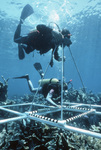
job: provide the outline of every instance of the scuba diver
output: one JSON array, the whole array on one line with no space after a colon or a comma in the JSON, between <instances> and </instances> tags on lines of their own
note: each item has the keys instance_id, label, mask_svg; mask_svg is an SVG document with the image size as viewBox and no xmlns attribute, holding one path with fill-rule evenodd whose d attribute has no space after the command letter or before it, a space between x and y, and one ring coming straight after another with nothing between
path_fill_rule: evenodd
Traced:
<instances>
[{"instance_id":1,"label":"scuba diver","mask_svg":"<svg viewBox=\"0 0 101 150\"><path fill-rule=\"evenodd\" d=\"M35 63L34 66L35 68L39 73L41 77L41 78L38 83L39 83L39 87L38 88L34 88L34 87L30 79L29 80L29 76L28 74L23 76L17 77L13 77L13 79L26 79L30 90L31 92L35 92L37 91L45 97L48 102L55 106L59 106L55 103L59 101L60 101L61 95L61 81L55 78L47 79L42 78L44 77L44 74L40 63ZM64 91L66 92L68 88L68 84L70 83L70 81L67 83L64 82L63 87Z\"/></svg>"},{"instance_id":2,"label":"scuba diver","mask_svg":"<svg viewBox=\"0 0 101 150\"><path fill-rule=\"evenodd\" d=\"M70 33L67 29L63 29L62 31L59 30L59 32L54 31L53 29L43 24L41 24L37 25L35 30L32 31L25 36L21 36L21 26L26 18L32 14L33 13L34 13L33 9L28 3L23 9L21 13L20 20L20 21L15 32L14 37L14 42L18 43L18 53L19 59L23 59L25 58L25 54L24 51L28 54L33 51L35 50L39 51L40 55L46 53L50 50L52 49L52 57L50 62L51 68L53 65L53 56L55 60L60 61L63 59L59 56L58 51L59 46L62 46L63 44L63 47L67 46L69 47L72 43L70 39L71 34ZM56 26L59 28L58 25Z\"/></svg>"}]
</instances>

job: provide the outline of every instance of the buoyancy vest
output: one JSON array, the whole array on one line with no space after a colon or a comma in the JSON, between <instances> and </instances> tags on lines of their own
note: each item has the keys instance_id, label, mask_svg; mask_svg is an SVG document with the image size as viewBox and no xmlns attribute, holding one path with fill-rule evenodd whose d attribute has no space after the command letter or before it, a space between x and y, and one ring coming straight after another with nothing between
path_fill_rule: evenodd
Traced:
<instances>
[{"instance_id":1,"label":"buoyancy vest","mask_svg":"<svg viewBox=\"0 0 101 150\"><path fill-rule=\"evenodd\" d=\"M54 84L59 82L59 80L55 78L51 78L53 79L40 79L39 82L38 82L41 87L45 85L46 84L50 84L50 83Z\"/></svg>"}]
</instances>

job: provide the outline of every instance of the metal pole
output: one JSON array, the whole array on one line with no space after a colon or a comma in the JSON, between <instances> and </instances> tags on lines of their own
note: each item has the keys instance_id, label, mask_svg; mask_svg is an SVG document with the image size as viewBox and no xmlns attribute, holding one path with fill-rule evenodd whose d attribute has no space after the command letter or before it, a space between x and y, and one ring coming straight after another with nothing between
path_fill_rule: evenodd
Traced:
<instances>
[{"instance_id":1,"label":"metal pole","mask_svg":"<svg viewBox=\"0 0 101 150\"><path fill-rule=\"evenodd\" d=\"M77 71L82 85L85 90L85 87L82 79L79 71L76 63L71 51L70 47L68 47L73 60L75 66Z\"/></svg>"},{"instance_id":2,"label":"metal pole","mask_svg":"<svg viewBox=\"0 0 101 150\"><path fill-rule=\"evenodd\" d=\"M63 120L63 90L64 76L64 47L62 45L62 71L61 84L61 120Z\"/></svg>"},{"instance_id":3,"label":"metal pole","mask_svg":"<svg viewBox=\"0 0 101 150\"><path fill-rule=\"evenodd\" d=\"M73 105L77 106L75 105L87 106L92 107L96 107L100 108L101 106L101 105L96 105L88 104L80 103L76 103L64 102L64 104L69 105Z\"/></svg>"},{"instance_id":4,"label":"metal pole","mask_svg":"<svg viewBox=\"0 0 101 150\"><path fill-rule=\"evenodd\" d=\"M6 111L12 113L13 113L20 116L21 114L21 116L25 114L12 110L6 108L0 107L0 110Z\"/></svg>"},{"instance_id":5,"label":"metal pole","mask_svg":"<svg viewBox=\"0 0 101 150\"><path fill-rule=\"evenodd\" d=\"M96 133L91 131L78 128L66 125L64 125L64 129L67 130L74 132L81 133L79 134L84 134L89 136L93 136L92 137L101 139L101 134L100 133Z\"/></svg>"},{"instance_id":6,"label":"metal pole","mask_svg":"<svg viewBox=\"0 0 101 150\"><path fill-rule=\"evenodd\" d=\"M29 114L28 118L32 120L41 121L39 122L44 123L50 125L55 126L62 129L70 131L75 132L82 134L83 134L97 138L101 139L101 134L100 133L96 133L91 131L78 128L66 125L65 122L65 120L59 121L57 122L59 123L52 122L54 121L50 121L43 119L41 119L37 117L31 116Z\"/></svg>"},{"instance_id":7,"label":"metal pole","mask_svg":"<svg viewBox=\"0 0 101 150\"><path fill-rule=\"evenodd\" d=\"M27 105L32 105L32 103L25 103L21 104L17 104L11 105L6 105L0 106L0 110L3 106L3 108L10 107L23 106L27 106L25 105L29 106ZM50 106L44 105L33 103L33 106L46 107L50 108L54 108L54 106Z\"/></svg>"},{"instance_id":8,"label":"metal pole","mask_svg":"<svg viewBox=\"0 0 101 150\"><path fill-rule=\"evenodd\" d=\"M0 124L9 123L7 122L15 121L23 119L26 119L28 117L26 115L22 115L24 116L17 117L6 119L0 120Z\"/></svg>"}]
</instances>

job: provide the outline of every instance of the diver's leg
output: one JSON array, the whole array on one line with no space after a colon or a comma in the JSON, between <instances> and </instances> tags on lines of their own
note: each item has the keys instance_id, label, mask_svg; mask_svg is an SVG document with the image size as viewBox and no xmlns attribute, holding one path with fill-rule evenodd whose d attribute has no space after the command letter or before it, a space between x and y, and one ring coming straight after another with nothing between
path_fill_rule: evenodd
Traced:
<instances>
[{"instance_id":1,"label":"diver's leg","mask_svg":"<svg viewBox=\"0 0 101 150\"><path fill-rule=\"evenodd\" d=\"M21 21L18 25L14 35L14 42L18 43L21 44L19 43L27 44L27 42L28 36L20 36L21 32Z\"/></svg>"},{"instance_id":2,"label":"diver's leg","mask_svg":"<svg viewBox=\"0 0 101 150\"><path fill-rule=\"evenodd\" d=\"M14 42L19 43L21 43L20 40L16 40L22 38L20 37L21 29L21 23L19 23L15 32L14 37Z\"/></svg>"},{"instance_id":3,"label":"diver's leg","mask_svg":"<svg viewBox=\"0 0 101 150\"><path fill-rule=\"evenodd\" d=\"M24 51L28 54L33 51L33 48L32 47L27 45L28 44L21 44L23 43L27 43L26 38L19 38L16 40L18 43L18 56L20 60L21 60L25 58L25 54ZM19 43L20 42L22 43Z\"/></svg>"},{"instance_id":4,"label":"diver's leg","mask_svg":"<svg viewBox=\"0 0 101 150\"><path fill-rule=\"evenodd\" d=\"M19 43L21 43L19 38L20 38L21 28L21 24L23 24L24 20L33 13L34 13L33 9L28 3L23 9L21 13L20 20L20 21L15 32L14 37L14 42ZM17 40L18 38L19 40Z\"/></svg>"},{"instance_id":5,"label":"diver's leg","mask_svg":"<svg viewBox=\"0 0 101 150\"><path fill-rule=\"evenodd\" d=\"M39 88L34 88L32 83L31 80L27 80L29 88L31 92L37 92L35 91L41 92L42 88L41 87Z\"/></svg>"},{"instance_id":6,"label":"diver's leg","mask_svg":"<svg viewBox=\"0 0 101 150\"><path fill-rule=\"evenodd\" d=\"M41 86L40 88L34 88L32 83L30 79L29 80L29 76L25 79L27 79L28 85L31 92L36 92L36 91L40 92L42 90Z\"/></svg>"},{"instance_id":7,"label":"diver's leg","mask_svg":"<svg viewBox=\"0 0 101 150\"><path fill-rule=\"evenodd\" d=\"M20 60L24 59L25 58L25 54L21 45L22 44L18 44L18 56Z\"/></svg>"},{"instance_id":8,"label":"diver's leg","mask_svg":"<svg viewBox=\"0 0 101 150\"><path fill-rule=\"evenodd\" d=\"M27 45L27 36L23 37L20 36L21 32L21 26L22 22L20 20L20 23L18 25L14 35L14 42L18 43L18 56L20 60L24 59L25 57L24 51L22 45L22 43Z\"/></svg>"},{"instance_id":9,"label":"diver's leg","mask_svg":"<svg viewBox=\"0 0 101 150\"><path fill-rule=\"evenodd\" d=\"M62 58L59 56L58 51L58 46L54 52L54 59L58 61L62 61Z\"/></svg>"},{"instance_id":10,"label":"diver's leg","mask_svg":"<svg viewBox=\"0 0 101 150\"><path fill-rule=\"evenodd\" d=\"M30 90L32 92L36 92L38 89L39 93L42 89L42 87L38 88L34 88L32 83L30 79L29 80L29 75L27 73L26 75L18 77L13 77L13 79L26 79Z\"/></svg>"},{"instance_id":11,"label":"diver's leg","mask_svg":"<svg viewBox=\"0 0 101 150\"><path fill-rule=\"evenodd\" d=\"M31 46L23 44L21 45L23 49L24 49L27 54L28 54L34 50Z\"/></svg>"}]
</instances>

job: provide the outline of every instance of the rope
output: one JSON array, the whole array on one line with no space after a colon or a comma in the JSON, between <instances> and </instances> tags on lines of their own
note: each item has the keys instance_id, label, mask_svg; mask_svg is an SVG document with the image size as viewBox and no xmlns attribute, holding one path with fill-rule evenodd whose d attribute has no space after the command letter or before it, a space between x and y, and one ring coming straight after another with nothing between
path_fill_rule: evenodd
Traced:
<instances>
[{"instance_id":1,"label":"rope","mask_svg":"<svg viewBox=\"0 0 101 150\"><path fill-rule=\"evenodd\" d=\"M59 25L54 22L50 22L49 25L49 27L51 23L55 24L57 27L59 32L61 33L60 27L58 26Z\"/></svg>"},{"instance_id":2,"label":"rope","mask_svg":"<svg viewBox=\"0 0 101 150\"><path fill-rule=\"evenodd\" d=\"M37 94L38 94L39 89L41 84L41 81L40 83L37 90L36 91L33 99L32 104L29 109L30 112L32 109L33 104ZM48 64L45 71L44 76L42 77L42 81L43 80L46 73L48 69L50 63L48 63Z\"/></svg>"},{"instance_id":3,"label":"rope","mask_svg":"<svg viewBox=\"0 0 101 150\"><path fill-rule=\"evenodd\" d=\"M33 104L36 96L38 93L41 83L41 81L36 92L35 93L32 103L32 104L29 109L30 112L32 109ZM49 67L50 63L50 61L47 66L43 77L42 76L42 80L43 80L46 73ZM51 60L52 60L54 53L57 47L56 45L54 51L51 56Z\"/></svg>"},{"instance_id":4,"label":"rope","mask_svg":"<svg viewBox=\"0 0 101 150\"><path fill-rule=\"evenodd\" d=\"M79 76L81 82L84 89L85 89L85 87L82 79L79 71L76 63L71 51L70 47L68 47L69 49L69 51L71 55L75 66Z\"/></svg>"}]
</instances>

